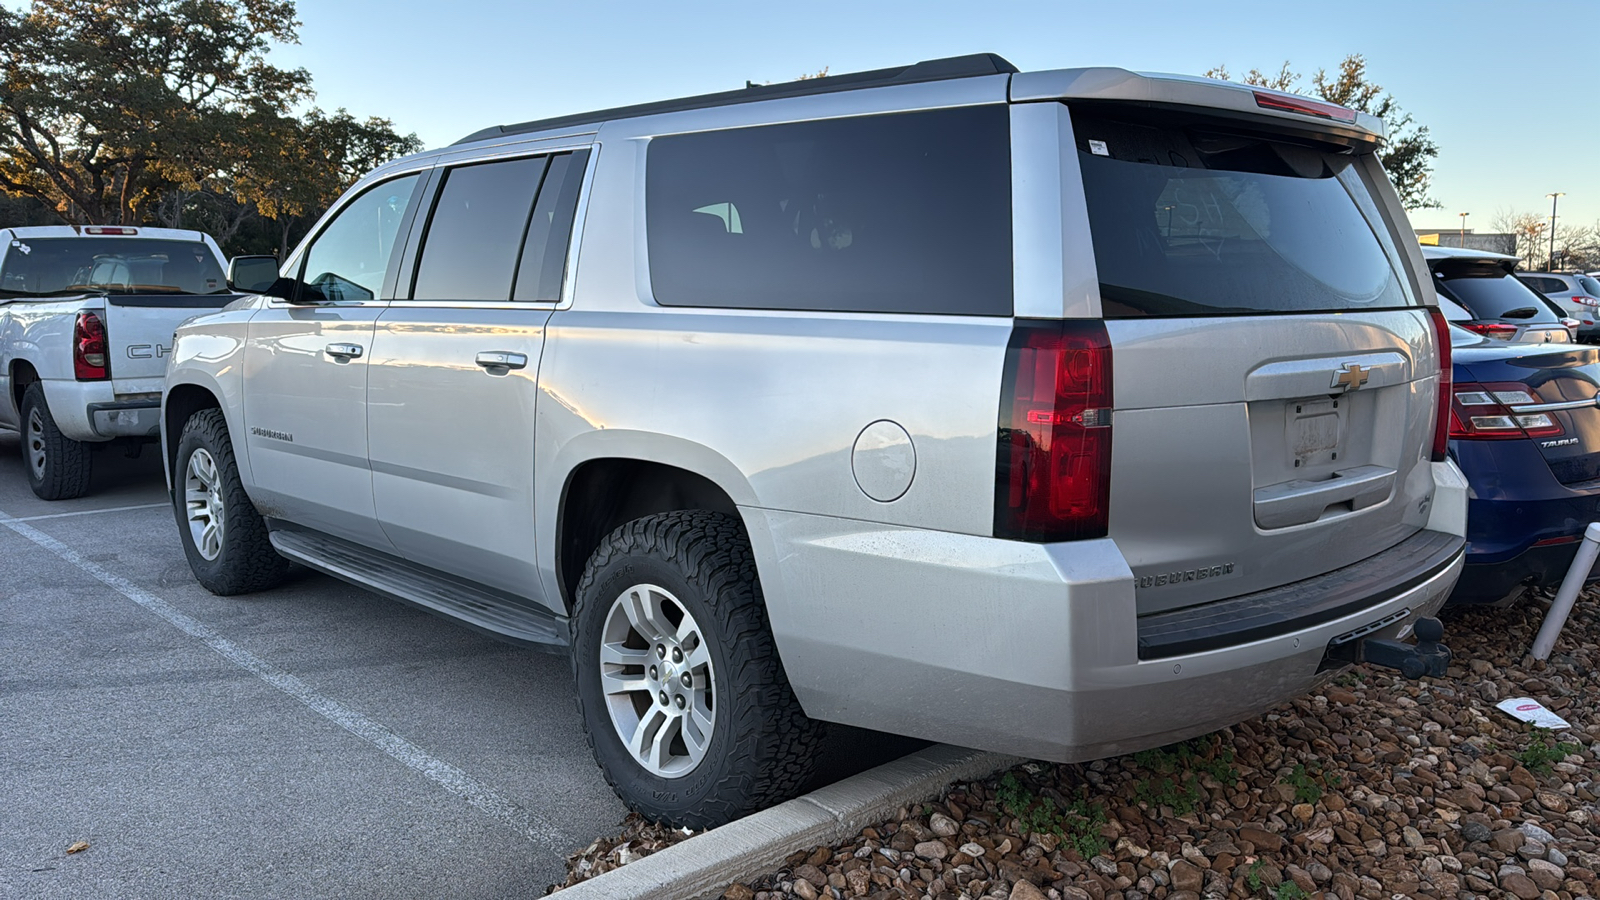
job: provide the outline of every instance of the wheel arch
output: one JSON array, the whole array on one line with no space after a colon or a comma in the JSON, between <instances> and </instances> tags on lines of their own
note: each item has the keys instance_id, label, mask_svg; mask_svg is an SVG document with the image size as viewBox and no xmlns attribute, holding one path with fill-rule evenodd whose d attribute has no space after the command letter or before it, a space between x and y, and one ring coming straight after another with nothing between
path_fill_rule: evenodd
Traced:
<instances>
[{"instance_id":1,"label":"wheel arch","mask_svg":"<svg viewBox=\"0 0 1600 900\"><path fill-rule=\"evenodd\" d=\"M656 513L695 509L723 512L743 519L737 507L755 503L754 492L736 465L705 446L655 435L639 435L608 430L592 433L597 440L587 443L587 453L575 453L569 445L556 509L551 528L555 585L565 612L570 612L577 583L588 560L605 535L626 522Z\"/></svg>"},{"instance_id":2,"label":"wheel arch","mask_svg":"<svg viewBox=\"0 0 1600 900\"><path fill-rule=\"evenodd\" d=\"M178 442L185 424L194 414L202 410L212 408L221 409L226 417L228 412L219 398L219 393L209 386L192 382L184 382L169 385L163 397L161 425L161 440L163 464L169 491L174 483L174 474ZM229 422L230 441L234 442L236 459L243 463L245 458L240 452L239 441L231 422Z\"/></svg>"},{"instance_id":3,"label":"wheel arch","mask_svg":"<svg viewBox=\"0 0 1600 900\"><path fill-rule=\"evenodd\" d=\"M8 373L11 396L15 409L20 413L23 395L30 384L41 380L38 370L30 360L23 358L11 360Z\"/></svg>"}]
</instances>

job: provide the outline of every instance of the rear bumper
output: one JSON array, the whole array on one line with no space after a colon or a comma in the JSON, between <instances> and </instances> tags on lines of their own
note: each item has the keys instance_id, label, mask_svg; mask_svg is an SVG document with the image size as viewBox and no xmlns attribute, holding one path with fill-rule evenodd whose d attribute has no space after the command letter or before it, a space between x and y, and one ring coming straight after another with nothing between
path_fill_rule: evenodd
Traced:
<instances>
[{"instance_id":1,"label":"rear bumper","mask_svg":"<svg viewBox=\"0 0 1600 900\"><path fill-rule=\"evenodd\" d=\"M1348 601L1312 621L1282 621L1265 636L1154 659L1141 657L1132 573L1112 539L1037 545L744 507L784 667L805 710L815 718L1055 761L1082 761L1150 748L1243 721L1312 688L1327 676L1323 658L1331 640L1391 618L1373 637L1397 637L1412 618L1431 614L1443 604L1462 569L1462 540L1438 534L1439 556L1420 580L1384 581L1357 577L1366 570L1394 573L1397 548L1321 578L1335 582L1324 596ZM1298 589L1320 587L1309 578Z\"/></svg>"},{"instance_id":2,"label":"rear bumper","mask_svg":"<svg viewBox=\"0 0 1600 900\"><path fill-rule=\"evenodd\" d=\"M136 399L118 398L111 381L44 380L43 385L47 405L60 431L69 439L82 442L102 442L121 437L157 437L160 418L160 394L140 396Z\"/></svg>"},{"instance_id":3,"label":"rear bumper","mask_svg":"<svg viewBox=\"0 0 1600 900\"><path fill-rule=\"evenodd\" d=\"M1548 587L1559 584L1571 562L1587 524L1600 520L1600 485L1591 482L1581 487L1564 486L1554 478L1539 451L1530 440L1494 442L1453 442L1452 452L1467 475L1471 489L1468 506L1466 569L1450 599L1451 604L1493 603L1522 585Z\"/></svg>"}]
</instances>

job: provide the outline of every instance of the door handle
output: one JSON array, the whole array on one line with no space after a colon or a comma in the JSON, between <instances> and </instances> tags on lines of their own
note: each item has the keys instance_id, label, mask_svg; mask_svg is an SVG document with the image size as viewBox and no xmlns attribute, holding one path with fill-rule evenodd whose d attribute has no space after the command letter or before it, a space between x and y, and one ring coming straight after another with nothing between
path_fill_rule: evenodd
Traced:
<instances>
[{"instance_id":1,"label":"door handle","mask_svg":"<svg viewBox=\"0 0 1600 900\"><path fill-rule=\"evenodd\" d=\"M524 369L529 361L527 355L522 353L501 351L485 351L477 354L475 358L476 365L489 369L499 368L504 369Z\"/></svg>"},{"instance_id":2,"label":"door handle","mask_svg":"<svg viewBox=\"0 0 1600 900\"><path fill-rule=\"evenodd\" d=\"M361 357L363 353L363 348L360 344L348 343L331 343L326 346L325 350L328 355L342 361Z\"/></svg>"}]
</instances>

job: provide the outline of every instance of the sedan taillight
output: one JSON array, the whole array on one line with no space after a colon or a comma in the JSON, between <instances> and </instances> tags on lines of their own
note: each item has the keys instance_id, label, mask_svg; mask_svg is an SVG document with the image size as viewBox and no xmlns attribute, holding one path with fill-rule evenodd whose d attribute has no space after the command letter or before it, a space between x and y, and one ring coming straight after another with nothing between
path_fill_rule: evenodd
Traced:
<instances>
[{"instance_id":1,"label":"sedan taillight","mask_svg":"<svg viewBox=\"0 0 1600 900\"><path fill-rule=\"evenodd\" d=\"M1554 437L1562 434L1565 429L1547 412L1517 413L1511 408L1532 405L1538 402L1525 385L1518 383L1463 383L1454 386L1450 430L1450 438L1461 440L1486 440Z\"/></svg>"}]
</instances>

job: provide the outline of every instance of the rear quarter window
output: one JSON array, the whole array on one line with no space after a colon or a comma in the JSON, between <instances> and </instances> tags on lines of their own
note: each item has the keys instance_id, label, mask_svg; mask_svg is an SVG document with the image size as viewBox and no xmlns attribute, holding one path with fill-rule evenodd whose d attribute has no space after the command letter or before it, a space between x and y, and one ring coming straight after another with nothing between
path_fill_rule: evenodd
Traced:
<instances>
[{"instance_id":1,"label":"rear quarter window","mask_svg":"<svg viewBox=\"0 0 1600 900\"><path fill-rule=\"evenodd\" d=\"M646 216L650 283L656 301L664 305L852 312L1011 315L1012 267L1008 112L1003 104L744 128L653 138L647 151Z\"/></svg>"}]
</instances>

